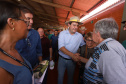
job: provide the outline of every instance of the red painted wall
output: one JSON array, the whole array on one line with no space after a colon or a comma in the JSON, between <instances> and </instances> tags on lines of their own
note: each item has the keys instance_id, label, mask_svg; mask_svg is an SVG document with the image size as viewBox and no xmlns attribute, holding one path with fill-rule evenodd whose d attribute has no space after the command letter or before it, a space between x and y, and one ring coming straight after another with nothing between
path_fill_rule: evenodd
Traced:
<instances>
[{"instance_id":1,"label":"red painted wall","mask_svg":"<svg viewBox=\"0 0 126 84\"><path fill-rule=\"evenodd\" d=\"M84 25L87 29L86 32L93 31L94 25L97 21L104 18L108 18L111 17L115 19L119 27L119 33L120 31L122 18L124 8L124 4L125 3L121 4L103 13L93 18L87 22L82 25L83 27ZM117 41L119 39L119 35L120 33L118 34L118 38ZM90 22L93 20L93 23ZM97 18L97 19L96 20L96 18Z\"/></svg>"}]
</instances>

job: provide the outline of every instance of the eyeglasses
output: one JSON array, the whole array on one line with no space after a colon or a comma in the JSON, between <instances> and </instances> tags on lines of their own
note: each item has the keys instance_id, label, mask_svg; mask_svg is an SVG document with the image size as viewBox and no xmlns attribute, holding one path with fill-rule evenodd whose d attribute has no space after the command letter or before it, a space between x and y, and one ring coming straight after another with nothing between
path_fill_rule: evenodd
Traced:
<instances>
[{"instance_id":1,"label":"eyeglasses","mask_svg":"<svg viewBox=\"0 0 126 84\"><path fill-rule=\"evenodd\" d=\"M17 19L15 20L20 20L25 22L28 27L30 22L29 20L21 19Z\"/></svg>"},{"instance_id":2,"label":"eyeglasses","mask_svg":"<svg viewBox=\"0 0 126 84\"><path fill-rule=\"evenodd\" d=\"M89 42L93 42L93 40L85 39L85 40Z\"/></svg>"},{"instance_id":3,"label":"eyeglasses","mask_svg":"<svg viewBox=\"0 0 126 84\"><path fill-rule=\"evenodd\" d=\"M28 27L29 25L30 20L29 22L29 20L21 19L16 19L19 20L24 21L25 22Z\"/></svg>"}]
</instances>

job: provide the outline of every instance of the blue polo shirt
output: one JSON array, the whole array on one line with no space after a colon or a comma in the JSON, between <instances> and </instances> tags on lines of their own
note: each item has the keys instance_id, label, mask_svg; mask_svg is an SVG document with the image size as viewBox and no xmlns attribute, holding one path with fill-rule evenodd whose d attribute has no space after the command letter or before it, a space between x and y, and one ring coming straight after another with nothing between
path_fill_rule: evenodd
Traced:
<instances>
[{"instance_id":1,"label":"blue polo shirt","mask_svg":"<svg viewBox=\"0 0 126 84\"><path fill-rule=\"evenodd\" d=\"M20 54L22 56L29 61L33 68L35 66L38 61L38 56L42 56L42 50L40 37L37 31L33 29L31 29L28 34L27 38L25 39L20 40L16 43L16 47L15 47Z\"/></svg>"},{"instance_id":2,"label":"blue polo shirt","mask_svg":"<svg viewBox=\"0 0 126 84\"><path fill-rule=\"evenodd\" d=\"M65 31L60 32L58 40L58 49L60 49L62 47L64 47L69 51L73 53L77 53L77 51L80 45L81 46L85 45L85 43L83 39L83 37L80 33L76 32L75 34L71 35L69 32L69 30L65 30ZM65 54L61 51L59 50L59 54L65 58L70 59L71 59L71 57Z\"/></svg>"}]
</instances>

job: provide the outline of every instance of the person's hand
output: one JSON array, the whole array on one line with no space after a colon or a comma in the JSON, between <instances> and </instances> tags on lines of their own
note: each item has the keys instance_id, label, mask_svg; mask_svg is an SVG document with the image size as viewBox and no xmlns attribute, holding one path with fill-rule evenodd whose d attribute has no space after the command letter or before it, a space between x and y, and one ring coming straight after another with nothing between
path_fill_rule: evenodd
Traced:
<instances>
[{"instance_id":1,"label":"person's hand","mask_svg":"<svg viewBox=\"0 0 126 84\"><path fill-rule=\"evenodd\" d=\"M72 59L76 62L79 61L78 58L78 56L81 54L78 53L76 53L72 55Z\"/></svg>"},{"instance_id":2,"label":"person's hand","mask_svg":"<svg viewBox=\"0 0 126 84\"><path fill-rule=\"evenodd\" d=\"M78 56L78 61L82 62L81 61L82 57L80 56Z\"/></svg>"},{"instance_id":3,"label":"person's hand","mask_svg":"<svg viewBox=\"0 0 126 84\"><path fill-rule=\"evenodd\" d=\"M79 62L80 56L80 54L79 53L75 53L75 55Z\"/></svg>"}]
</instances>

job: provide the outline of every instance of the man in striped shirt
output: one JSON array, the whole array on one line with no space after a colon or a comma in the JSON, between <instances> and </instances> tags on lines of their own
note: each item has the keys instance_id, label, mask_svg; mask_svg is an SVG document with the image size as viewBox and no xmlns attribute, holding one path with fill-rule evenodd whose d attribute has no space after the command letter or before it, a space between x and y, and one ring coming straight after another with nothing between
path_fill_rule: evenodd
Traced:
<instances>
[{"instance_id":1,"label":"man in striped shirt","mask_svg":"<svg viewBox=\"0 0 126 84\"><path fill-rule=\"evenodd\" d=\"M110 18L106 18L101 20L96 23L94 28L93 31L93 41L97 43L97 46L95 47L95 51L92 57L90 57L89 61L86 63L84 75L84 84L126 84L126 52L124 48L119 42L115 40L117 38L118 32L118 26L114 19Z\"/></svg>"}]
</instances>

